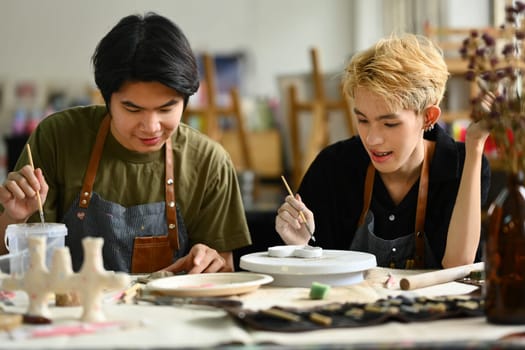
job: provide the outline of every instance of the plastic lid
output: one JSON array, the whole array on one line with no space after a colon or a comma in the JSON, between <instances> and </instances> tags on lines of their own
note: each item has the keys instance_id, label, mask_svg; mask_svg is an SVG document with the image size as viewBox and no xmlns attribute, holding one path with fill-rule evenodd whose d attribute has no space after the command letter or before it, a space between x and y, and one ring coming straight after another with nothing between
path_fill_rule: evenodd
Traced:
<instances>
[{"instance_id":1,"label":"plastic lid","mask_svg":"<svg viewBox=\"0 0 525 350\"><path fill-rule=\"evenodd\" d=\"M8 225L6 231L6 235L10 233L18 235L26 235L24 236L35 235L58 236L62 236L67 235L67 229L65 224L59 223L25 223L21 224L12 224Z\"/></svg>"}]
</instances>

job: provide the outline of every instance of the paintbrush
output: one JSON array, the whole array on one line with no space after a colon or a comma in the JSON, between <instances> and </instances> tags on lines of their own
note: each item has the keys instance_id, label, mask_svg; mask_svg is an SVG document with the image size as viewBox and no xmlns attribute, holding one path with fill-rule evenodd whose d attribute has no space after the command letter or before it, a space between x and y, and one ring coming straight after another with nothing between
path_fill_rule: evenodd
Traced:
<instances>
[{"instance_id":1,"label":"paintbrush","mask_svg":"<svg viewBox=\"0 0 525 350\"><path fill-rule=\"evenodd\" d=\"M37 191L36 194L38 203L40 219L42 224L44 224L44 215L42 203L41 198L39 191ZM30 164L33 170L35 169L32 157L31 149L29 143L27 143L26 146L28 154Z\"/></svg>"},{"instance_id":2,"label":"paintbrush","mask_svg":"<svg viewBox=\"0 0 525 350\"><path fill-rule=\"evenodd\" d=\"M315 242L315 238L313 233L302 211L299 211L299 214L306 228L310 235L311 240ZM294 195L286 180L284 176L281 175L281 178L290 196L294 197Z\"/></svg>"}]
</instances>

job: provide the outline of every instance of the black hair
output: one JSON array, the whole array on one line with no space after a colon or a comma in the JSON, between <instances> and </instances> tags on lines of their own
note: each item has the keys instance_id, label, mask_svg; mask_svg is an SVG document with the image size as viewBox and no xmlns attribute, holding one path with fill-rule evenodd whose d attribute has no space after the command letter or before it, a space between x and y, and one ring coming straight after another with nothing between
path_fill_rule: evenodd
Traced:
<instances>
[{"instance_id":1,"label":"black hair","mask_svg":"<svg viewBox=\"0 0 525 350\"><path fill-rule=\"evenodd\" d=\"M129 81L159 82L177 91L184 99L184 106L186 106L190 96L196 92L199 86L199 77L196 59L188 41L184 34L174 22L153 12L149 12L144 15L132 15L122 18L102 39L98 44L92 58L95 81L109 110L111 95L120 89L123 84Z\"/></svg>"}]
</instances>

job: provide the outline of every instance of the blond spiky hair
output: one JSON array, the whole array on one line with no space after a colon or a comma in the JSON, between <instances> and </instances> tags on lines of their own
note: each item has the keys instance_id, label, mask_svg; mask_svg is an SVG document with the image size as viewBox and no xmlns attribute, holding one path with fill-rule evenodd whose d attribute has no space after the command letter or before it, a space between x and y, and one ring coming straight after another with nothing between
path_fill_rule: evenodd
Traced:
<instances>
[{"instance_id":1,"label":"blond spiky hair","mask_svg":"<svg viewBox=\"0 0 525 350\"><path fill-rule=\"evenodd\" d=\"M387 104L393 111L404 109L414 110L418 114L430 105L438 105L443 97L447 80L449 75L446 63L443 58L442 50L429 39L423 36L412 34L406 34L399 36L394 34L389 37L382 39L368 49L354 55L346 67L343 79L343 92L353 100L357 88L361 87L384 97Z\"/></svg>"}]
</instances>

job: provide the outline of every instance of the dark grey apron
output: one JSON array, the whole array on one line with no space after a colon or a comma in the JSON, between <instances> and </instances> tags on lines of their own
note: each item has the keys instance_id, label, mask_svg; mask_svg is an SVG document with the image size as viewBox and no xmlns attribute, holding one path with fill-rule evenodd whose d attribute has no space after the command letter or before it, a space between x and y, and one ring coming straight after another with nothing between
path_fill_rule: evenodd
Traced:
<instances>
[{"instance_id":1,"label":"dark grey apron","mask_svg":"<svg viewBox=\"0 0 525 350\"><path fill-rule=\"evenodd\" d=\"M165 202L150 203L126 208L117 203L106 201L98 194L92 191L93 185L104 144L109 129L110 117L106 116L100 126L95 145L93 149L81 192L73 204L66 213L63 221L66 225L69 233L66 237L66 244L69 248L72 256L73 270L78 271L83 263L83 254L82 241L85 237L92 236L104 238L103 252L104 266L107 270L130 272L150 272L165 267L180 257L186 255L189 250L188 235L182 216L175 200L173 169L173 155L170 139L165 143L166 163L166 198ZM132 259L140 259L147 261L154 260L159 261L151 261L149 271L132 271ZM170 255L158 257L156 248L161 245L166 245L163 251ZM146 240L148 244L137 252L138 240Z\"/></svg>"},{"instance_id":2,"label":"dark grey apron","mask_svg":"<svg viewBox=\"0 0 525 350\"><path fill-rule=\"evenodd\" d=\"M433 254L424 231L424 226L427 202L429 169L435 146L433 142L425 141L425 155L421 171L417 204L415 226L415 232L400 237L393 240L386 240L379 237L374 234L374 214L369 210L373 187L375 172L374 166L370 164L367 171L364 193L364 203L358 227L349 250L354 250L367 252L375 254L378 266L397 268L441 268Z\"/></svg>"}]
</instances>

